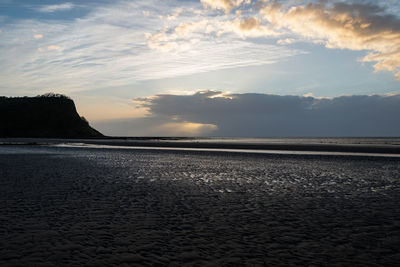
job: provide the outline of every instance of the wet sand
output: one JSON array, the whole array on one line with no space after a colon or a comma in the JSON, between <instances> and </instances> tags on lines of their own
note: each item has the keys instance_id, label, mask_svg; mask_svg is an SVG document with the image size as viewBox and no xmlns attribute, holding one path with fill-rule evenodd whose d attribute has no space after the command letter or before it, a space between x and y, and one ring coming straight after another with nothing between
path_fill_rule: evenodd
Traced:
<instances>
[{"instance_id":1,"label":"wet sand","mask_svg":"<svg viewBox=\"0 0 400 267\"><path fill-rule=\"evenodd\" d=\"M78 143L90 145L124 146L129 147L151 147L174 148L236 149L259 150L307 151L343 152L364 153L400 154L400 138L259 138L249 139L251 138L235 139L213 138L200 138L160 137L156 138L152 137L146 137L114 138L110 137L108 138L86 139L60 139L38 138L0 138L0 145L9 144L65 144Z\"/></svg>"},{"instance_id":2,"label":"wet sand","mask_svg":"<svg viewBox=\"0 0 400 267\"><path fill-rule=\"evenodd\" d=\"M0 146L0 265L13 266L95 266L106 265L125 266L303 266L396 266L400 260L400 159L367 157L241 154L237 153L178 151L151 151L139 150L70 148L20 145L16 146Z\"/></svg>"}]
</instances>

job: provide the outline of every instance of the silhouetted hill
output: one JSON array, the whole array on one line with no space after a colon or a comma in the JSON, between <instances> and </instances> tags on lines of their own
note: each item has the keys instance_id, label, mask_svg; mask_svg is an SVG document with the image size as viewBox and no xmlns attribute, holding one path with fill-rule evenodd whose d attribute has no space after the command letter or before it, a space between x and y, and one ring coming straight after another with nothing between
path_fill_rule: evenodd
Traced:
<instances>
[{"instance_id":1,"label":"silhouetted hill","mask_svg":"<svg viewBox=\"0 0 400 267\"><path fill-rule=\"evenodd\" d=\"M32 97L16 97L14 98L0 97L0 137L44 137L67 138L82 138L103 137L101 133L89 126L89 123L77 113L74 101L64 95L54 94L47 94L42 96Z\"/></svg>"}]
</instances>

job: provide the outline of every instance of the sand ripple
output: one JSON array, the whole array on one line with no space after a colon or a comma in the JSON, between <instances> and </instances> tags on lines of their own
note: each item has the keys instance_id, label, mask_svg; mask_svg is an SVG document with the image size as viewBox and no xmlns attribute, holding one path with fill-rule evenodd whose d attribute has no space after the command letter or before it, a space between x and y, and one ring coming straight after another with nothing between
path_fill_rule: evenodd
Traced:
<instances>
[{"instance_id":1,"label":"sand ripple","mask_svg":"<svg viewBox=\"0 0 400 267\"><path fill-rule=\"evenodd\" d=\"M318 266L391 266L400 263L400 159L308 156L232 154L224 153L117 150L98 149L38 148L38 153L19 153L0 154L0 265L17 266L91 265L196 266L288 265L295 266L313 265Z\"/></svg>"}]
</instances>

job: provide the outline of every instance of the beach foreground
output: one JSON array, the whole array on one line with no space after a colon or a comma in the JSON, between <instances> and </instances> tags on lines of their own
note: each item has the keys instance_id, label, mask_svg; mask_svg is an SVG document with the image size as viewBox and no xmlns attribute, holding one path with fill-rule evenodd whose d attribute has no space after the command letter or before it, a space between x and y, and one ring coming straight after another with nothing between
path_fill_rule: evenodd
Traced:
<instances>
[{"instance_id":1,"label":"beach foreground","mask_svg":"<svg viewBox=\"0 0 400 267\"><path fill-rule=\"evenodd\" d=\"M0 146L0 265L15 266L93 265L194 266L256 266L260 265L323 266L392 266L400 263L400 158L300 155L289 155L211 152L59 147L58 146Z\"/></svg>"}]
</instances>

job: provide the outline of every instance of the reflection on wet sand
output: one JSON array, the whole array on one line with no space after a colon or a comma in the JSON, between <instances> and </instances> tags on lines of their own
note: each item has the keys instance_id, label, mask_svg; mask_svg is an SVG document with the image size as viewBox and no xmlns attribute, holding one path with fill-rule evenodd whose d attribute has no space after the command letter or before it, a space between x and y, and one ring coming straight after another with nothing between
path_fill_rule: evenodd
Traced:
<instances>
[{"instance_id":1,"label":"reflection on wet sand","mask_svg":"<svg viewBox=\"0 0 400 267\"><path fill-rule=\"evenodd\" d=\"M399 158L356 157L317 155L254 154L196 151L128 150L127 149L22 146L5 149L0 146L0 234L0 265L105 265L140 264L146 266L179 265L203 266L208 265L224 266L259 265L357 265L361 266L394 265L399 262L400 211L398 205L400 199Z\"/></svg>"}]
</instances>

